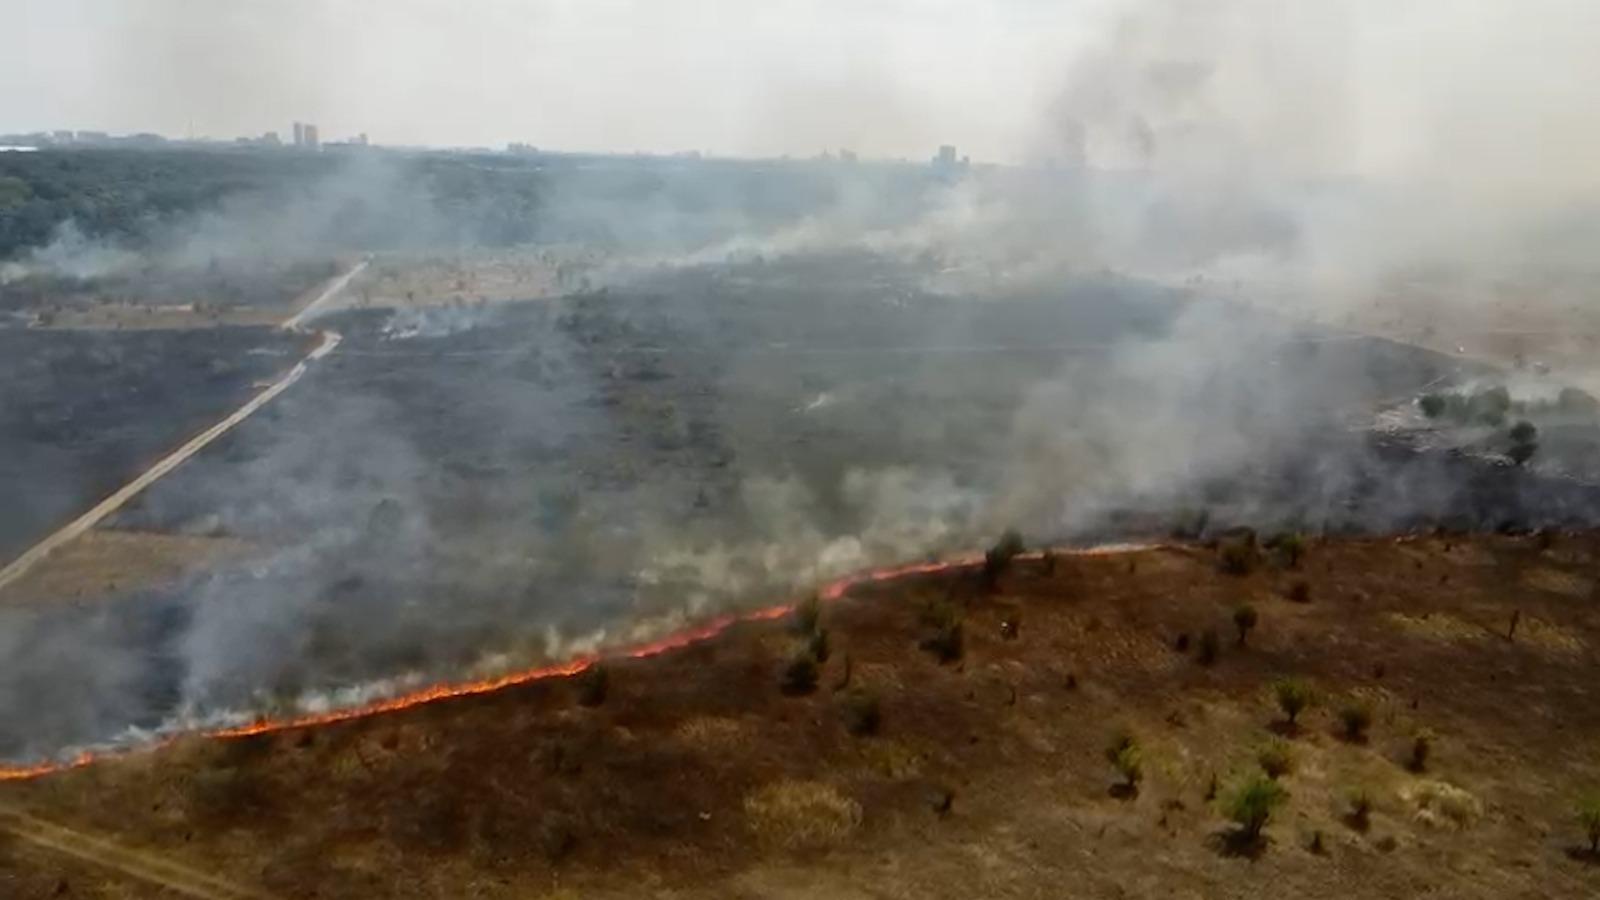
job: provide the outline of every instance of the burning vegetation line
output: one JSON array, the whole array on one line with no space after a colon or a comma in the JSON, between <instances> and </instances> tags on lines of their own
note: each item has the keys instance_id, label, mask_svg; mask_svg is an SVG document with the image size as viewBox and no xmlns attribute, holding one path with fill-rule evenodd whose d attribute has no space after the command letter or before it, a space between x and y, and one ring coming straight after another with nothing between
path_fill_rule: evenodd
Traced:
<instances>
[{"instance_id":1,"label":"burning vegetation line","mask_svg":"<svg viewBox=\"0 0 1600 900\"><path fill-rule=\"evenodd\" d=\"M100 760L165 746L187 733L218 739L240 738L300 728L331 724L405 709L445 699L484 694L545 679L578 675L602 660L598 653L478 680L439 683L397 695L326 712L259 718L246 724L171 733L144 744L100 750L86 750L66 758L26 764L0 765L0 781L26 780L88 765ZM686 647L717 636L738 623L776 620L792 612L796 604L786 604L719 616L655 640L623 650L612 655L629 658L645 658ZM841 599L852 588L862 584L881 583L912 576L979 568L986 562L981 554L944 560L895 566L848 575L825 584L818 592L819 599L830 602ZM1017 558L1040 558L1046 552L1056 555L1098 556L1152 549L1158 544L1110 544L1019 554Z\"/></svg>"}]
</instances>

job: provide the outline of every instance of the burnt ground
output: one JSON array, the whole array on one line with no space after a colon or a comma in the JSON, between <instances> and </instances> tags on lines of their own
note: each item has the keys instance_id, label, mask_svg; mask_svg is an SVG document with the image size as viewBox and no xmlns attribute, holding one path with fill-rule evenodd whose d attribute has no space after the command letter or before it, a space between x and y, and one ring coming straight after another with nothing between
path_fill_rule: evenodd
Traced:
<instances>
[{"instance_id":1,"label":"burnt ground","mask_svg":"<svg viewBox=\"0 0 1600 900\"><path fill-rule=\"evenodd\" d=\"M0 560L7 561L114 490L189 437L226 415L256 392L255 382L272 378L299 360L307 338L273 329L225 327L200 331L62 331L0 328L0 472L0 493L7 501L0 519Z\"/></svg>"},{"instance_id":2,"label":"burnt ground","mask_svg":"<svg viewBox=\"0 0 1600 900\"><path fill-rule=\"evenodd\" d=\"M335 725L238 740L199 739L0 789L0 803L236 883L291 897L1061 897L1255 897L1585 897L1600 891L1600 862L1583 856L1571 808L1600 781L1600 713L1591 702L1600 632L1595 593L1600 533L1550 536L1314 540L1296 568L1268 558L1246 575L1223 574L1216 551L1197 545L1015 564L992 594L970 573L864 586L822 612L832 651L811 694L785 695L778 676L798 638L790 622L748 624L678 653L606 663L609 688L596 706L580 675ZM1256 750L1276 734L1286 737L1295 764L1280 780L1290 796L1266 826L1264 844L1237 854L1208 789L1215 777L1223 792L1255 767ZM158 896L113 871L47 853L16 837L0 847L6 896ZM1128 729L1142 746L1144 778L1135 794L1118 791L1103 749L1115 730ZM928 608L956 609L965 637L963 658L943 664L922 648ZM1283 675L1308 679L1320 700L1287 729L1267 687ZM882 706L877 733L852 736L840 713L848 690L868 691ZM1371 706L1374 720L1364 740L1343 739L1334 712L1355 698ZM1260 621L1242 648L1232 639L1231 612L1242 601L1255 605ZM1352 827L1344 799L1355 788L1374 800L1368 826ZM1434 735L1424 771L1404 764L1415 734ZM1207 628L1222 634L1220 658L1204 666L1195 651ZM1514 641L1504 635L1513 612L1521 613ZM1289 599L1303 580L1308 603Z\"/></svg>"},{"instance_id":3,"label":"burnt ground","mask_svg":"<svg viewBox=\"0 0 1600 900\"><path fill-rule=\"evenodd\" d=\"M1216 388L1194 391L1192 416L1222 434L1255 427L1251 402L1265 399L1271 424L1210 477L1179 478L1183 491L1101 495L1099 516L1070 526L1053 517L1058 504L997 520L990 501L1007 490L1080 500L1073 483L1030 488L1016 436L1041 385L1064 385L1096 406L1096 374L1129 348L1160 340L1195 305L1185 296L1110 276L967 297L928 289L928 265L851 254L659 270L609 288L543 302L442 308L409 338L395 339L386 311L362 309L323 320L346 339L297 386L129 505L109 524L120 533L206 535L249 558L154 584L106 572L107 603L51 605L46 597L5 617L8 662L0 686L20 710L0 723L0 757L29 760L161 725L181 710L245 710L415 670L452 678L498 654L521 660L565 653L561 642L656 613L766 603L819 580L818 562L844 545L836 571L977 546L1008 525L1040 540L1163 536L1206 515L1207 534L1240 522L1320 533L1389 533L1441 524L1466 530L1594 524L1600 501L1591 487L1469 457L1429 451L1366 429L1373 407L1459 374L1459 362L1389 342L1243 319ZM1050 428L1093 436L1098 424L1045 410ZM1079 447L1046 449L1069 462ZM1270 375L1239 385L1239 370Z\"/></svg>"}]
</instances>

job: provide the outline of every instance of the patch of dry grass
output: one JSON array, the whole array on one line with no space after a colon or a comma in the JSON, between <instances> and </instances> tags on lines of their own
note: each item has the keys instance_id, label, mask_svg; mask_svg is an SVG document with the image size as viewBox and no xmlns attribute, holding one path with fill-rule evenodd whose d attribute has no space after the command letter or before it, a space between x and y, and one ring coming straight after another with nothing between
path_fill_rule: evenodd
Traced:
<instances>
[{"instance_id":1,"label":"patch of dry grass","mask_svg":"<svg viewBox=\"0 0 1600 900\"><path fill-rule=\"evenodd\" d=\"M1526 571L1521 578L1522 583L1535 589L1573 598L1587 598L1593 593L1594 587L1592 580L1554 568L1543 567Z\"/></svg>"},{"instance_id":2,"label":"patch of dry grass","mask_svg":"<svg viewBox=\"0 0 1600 900\"><path fill-rule=\"evenodd\" d=\"M743 805L750 827L763 841L789 848L821 847L839 843L860 825L862 814L861 805L829 784L811 781L783 780L766 785L745 797Z\"/></svg>"},{"instance_id":3,"label":"patch of dry grass","mask_svg":"<svg viewBox=\"0 0 1600 900\"><path fill-rule=\"evenodd\" d=\"M696 716L684 720L674 731L674 738L683 744L700 752L711 753L739 748L748 744L751 736L749 729L738 719L726 717L708 716Z\"/></svg>"},{"instance_id":4,"label":"patch of dry grass","mask_svg":"<svg viewBox=\"0 0 1600 900\"><path fill-rule=\"evenodd\" d=\"M1468 791L1445 782L1428 780L1419 782L1401 790L1401 797L1414 808L1417 821L1435 828L1464 829L1474 824L1482 817L1483 809L1481 801Z\"/></svg>"}]
</instances>

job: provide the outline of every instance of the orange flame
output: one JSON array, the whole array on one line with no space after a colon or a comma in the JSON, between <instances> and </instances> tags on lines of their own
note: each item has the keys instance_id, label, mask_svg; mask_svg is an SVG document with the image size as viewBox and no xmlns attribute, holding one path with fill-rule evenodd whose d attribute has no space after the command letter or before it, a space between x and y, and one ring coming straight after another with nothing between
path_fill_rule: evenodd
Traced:
<instances>
[{"instance_id":1,"label":"orange flame","mask_svg":"<svg viewBox=\"0 0 1600 900\"><path fill-rule=\"evenodd\" d=\"M566 661L474 681L441 683L387 698L323 713L292 715L280 718L262 717L250 723L201 731L202 736L221 739L248 737L299 728L330 724L395 711L445 699L483 694L545 679L577 675L595 665L602 657L592 654ZM739 623L776 620L793 611L794 604L784 604L741 613L724 615L650 642L621 651L617 655L629 658L648 658L713 638ZM829 582L817 592L821 601L837 601L856 585L890 581L906 577L974 567L982 563L981 555L949 560L911 564L858 573ZM0 765L0 781L26 780L85 766L105 758L123 755L137 749L153 749L168 745L179 737L175 734L138 747L98 752L83 751L68 759L18 765ZM1141 548L1133 545L1112 545L1059 551L1076 555L1101 555ZM1040 553L1030 553L1021 558L1040 558Z\"/></svg>"}]
</instances>

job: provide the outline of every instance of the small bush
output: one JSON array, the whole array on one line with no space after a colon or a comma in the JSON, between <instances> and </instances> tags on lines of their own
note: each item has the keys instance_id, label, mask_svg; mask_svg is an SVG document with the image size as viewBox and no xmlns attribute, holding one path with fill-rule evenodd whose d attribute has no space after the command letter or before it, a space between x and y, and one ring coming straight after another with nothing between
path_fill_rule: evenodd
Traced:
<instances>
[{"instance_id":1,"label":"small bush","mask_svg":"<svg viewBox=\"0 0 1600 900\"><path fill-rule=\"evenodd\" d=\"M1373 714L1370 706L1360 701L1352 700L1340 708L1338 715L1342 728L1343 737L1352 742L1360 742L1365 740L1367 731L1371 725Z\"/></svg>"},{"instance_id":2,"label":"small bush","mask_svg":"<svg viewBox=\"0 0 1600 900\"><path fill-rule=\"evenodd\" d=\"M583 671L576 678L577 699L581 706L596 707L604 704L609 692L609 670L603 665L596 663Z\"/></svg>"},{"instance_id":3,"label":"small bush","mask_svg":"<svg viewBox=\"0 0 1600 900\"><path fill-rule=\"evenodd\" d=\"M1537 438L1538 430L1532 423L1523 420L1517 422L1509 431L1509 437L1515 443L1528 443L1533 441Z\"/></svg>"},{"instance_id":4,"label":"small bush","mask_svg":"<svg viewBox=\"0 0 1600 900\"><path fill-rule=\"evenodd\" d=\"M819 672L818 663L808 648L801 648L793 653L784 665L780 677L780 687L785 694L794 695L810 694L816 688Z\"/></svg>"},{"instance_id":5,"label":"small bush","mask_svg":"<svg viewBox=\"0 0 1600 900\"><path fill-rule=\"evenodd\" d=\"M1003 533L998 542L985 553L983 572L986 583L993 586L1010 566L1014 558L1025 551L1025 544L1020 534L1011 528Z\"/></svg>"},{"instance_id":6,"label":"small bush","mask_svg":"<svg viewBox=\"0 0 1600 900\"><path fill-rule=\"evenodd\" d=\"M1190 643L1190 635L1186 632L1179 633L1174 642L1174 650L1179 653L1187 653Z\"/></svg>"},{"instance_id":7,"label":"small bush","mask_svg":"<svg viewBox=\"0 0 1600 900\"><path fill-rule=\"evenodd\" d=\"M1589 843L1589 853L1593 856L1600 856L1600 794L1593 794L1579 801L1576 811L1577 820Z\"/></svg>"},{"instance_id":8,"label":"small bush","mask_svg":"<svg viewBox=\"0 0 1600 900\"><path fill-rule=\"evenodd\" d=\"M1288 597L1292 602L1303 604L1310 603L1311 599L1310 584L1306 581L1301 579L1293 582L1290 586Z\"/></svg>"},{"instance_id":9,"label":"small bush","mask_svg":"<svg viewBox=\"0 0 1600 900\"><path fill-rule=\"evenodd\" d=\"M1431 753L1434 737L1429 731L1421 731L1414 736L1407 762L1407 766L1411 771L1419 773L1425 771Z\"/></svg>"},{"instance_id":10,"label":"small bush","mask_svg":"<svg viewBox=\"0 0 1600 900\"><path fill-rule=\"evenodd\" d=\"M855 689L844 694L839 703L839 713L848 732L853 735L864 736L876 734L881 724L881 709L879 700L875 693L860 689Z\"/></svg>"},{"instance_id":11,"label":"small bush","mask_svg":"<svg viewBox=\"0 0 1600 900\"><path fill-rule=\"evenodd\" d=\"M1240 827L1243 836L1252 841L1257 839L1273 813L1287 798L1288 793L1278 782L1263 775L1255 775L1244 781L1228 794L1223 801L1223 813Z\"/></svg>"},{"instance_id":12,"label":"small bush","mask_svg":"<svg viewBox=\"0 0 1600 900\"><path fill-rule=\"evenodd\" d=\"M1197 662L1204 666L1209 666L1215 663L1220 653L1220 640L1216 631L1211 628L1202 633L1198 641Z\"/></svg>"},{"instance_id":13,"label":"small bush","mask_svg":"<svg viewBox=\"0 0 1600 900\"><path fill-rule=\"evenodd\" d=\"M1235 609L1232 619L1238 633L1238 644L1242 646L1246 643L1248 634L1258 623L1258 614L1254 607L1248 604L1243 604Z\"/></svg>"},{"instance_id":14,"label":"small bush","mask_svg":"<svg viewBox=\"0 0 1600 900\"><path fill-rule=\"evenodd\" d=\"M1271 739L1257 751L1257 761L1264 773L1269 777L1275 780L1291 772L1294 764L1293 749L1287 742L1280 739Z\"/></svg>"},{"instance_id":15,"label":"small bush","mask_svg":"<svg viewBox=\"0 0 1600 900\"><path fill-rule=\"evenodd\" d=\"M1370 820L1373 803L1370 795L1365 789L1357 788L1349 791L1346 797L1347 810L1345 820L1354 830L1365 832L1370 826Z\"/></svg>"},{"instance_id":16,"label":"small bush","mask_svg":"<svg viewBox=\"0 0 1600 900\"><path fill-rule=\"evenodd\" d=\"M1283 532L1271 537L1266 546L1277 554L1288 568L1297 568L1305 552L1305 540L1300 534L1293 532Z\"/></svg>"},{"instance_id":17,"label":"small bush","mask_svg":"<svg viewBox=\"0 0 1600 900\"><path fill-rule=\"evenodd\" d=\"M1228 540L1219 545L1219 568L1226 574L1238 576L1248 575L1255 567L1257 551L1254 546L1235 540Z\"/></svg>"},{"instance_id":18,"label":"small bush","mask_svg":"<svg viewBox=\"0 0 1600 900\"><path fill-rule=\"evenodd\" d=\"M1283 678L1273 682L1272 691L1277 704L1286 717L1288 724L1294 725L1300 713L1314 702L1314 691L1308 682L1297 678Z\"/></svg>"},{"instance_id":19,"label":"small bush","mask_svg":"<svg viewBox=\"0 0 1600 900\"><path fill-rule=\"evenodd\" d=\"M1447 401L1445 397L1436 393L1431 393L1422 396L1418 401L1421 412L1429 419L1437 418L1445 412L1447 407Z\"/></svg>"},{"instance_id":20,"label":"small bush","mask_svg":"<svg viewBox=\"0 0 1600 900\"><path fill-rule=\"evenodd\" d=\"M1143 777L1142 760L1142 751L1136 738L1129 732L1118 732L1110 741L1105 751L1106 758L1116 771L1122 780L1122 784L1130 791L1136 790Z\"/></svg>"}]
</instances>

